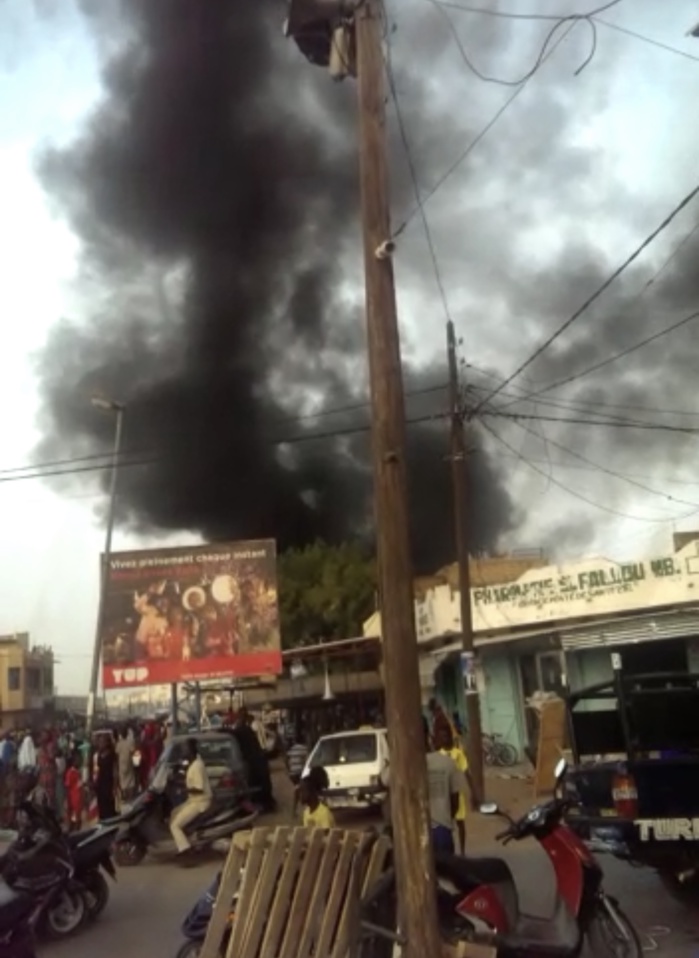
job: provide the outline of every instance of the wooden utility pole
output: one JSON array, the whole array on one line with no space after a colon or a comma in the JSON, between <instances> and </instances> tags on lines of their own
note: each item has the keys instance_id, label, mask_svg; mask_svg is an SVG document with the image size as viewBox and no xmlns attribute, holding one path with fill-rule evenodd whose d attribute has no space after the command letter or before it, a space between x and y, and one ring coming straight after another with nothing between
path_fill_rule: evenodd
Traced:
<instances>
[{"instance_id":1,"label":"wooden utility pole","mask_svg":"<svg viewBox=\"0 0 699 958\"><path fill-rule=\"evenodd\" d=\"M475 669L475 651L472 616L468 536L466 452L464 429L464 413L459 390L458 367L455 336L453 323L450 319L447 324L447 341L449 376L449 398L451 418L451 455L456 552L458 562L461 629L462 635L462 661L465 673L466 668ZM472 683L465 683L465 694L467 713L467 754L472 781L477 794L476 801L482 801L484 797L484 779L481 716L478 690L472 673Z\"/></svg>"},{"instance_id":2,"label":"wooden utility pole","mask_svg":"<svg viewBox=\"0 0 699 958\"><path fill-rule=\"evenodd\" d=\"M405 407L392 258L386 139L384 66L380 0L365 0L355 12L355 27L359 104L360 170L366 293L366 313L372 409L372 428L377 549L387 725L390 745L390 797L399 907L402 930L407 940L407 954L413 958L435 958L441 954L433 860L429 832L429 804L414 606L414 591L410 546L405 449Z\"/></svg>"}]
</instances>

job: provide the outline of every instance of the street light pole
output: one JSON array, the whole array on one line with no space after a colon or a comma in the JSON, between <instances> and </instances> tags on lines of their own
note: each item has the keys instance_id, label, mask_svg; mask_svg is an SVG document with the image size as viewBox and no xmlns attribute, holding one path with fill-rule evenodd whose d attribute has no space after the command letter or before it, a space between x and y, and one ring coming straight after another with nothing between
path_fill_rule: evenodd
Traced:
<instances>
[{"instance_id":1,"label":"street light pole","mask_svg":"<svg viewBox=\"0 0 699 958\"><path fill-rule=\"evenodd\" d=\"M99 671L101 656L106 593L108 586L110 561L116 502L118 463L121 449L124 406L115 402L96 397L92 399L93 407L115 414L115 428L111 470L109 499L104 553L101 566L100 587L88 699L86 721L88 736L93 732L96 700L99 680Z\"/></svg>"}]
</instances>

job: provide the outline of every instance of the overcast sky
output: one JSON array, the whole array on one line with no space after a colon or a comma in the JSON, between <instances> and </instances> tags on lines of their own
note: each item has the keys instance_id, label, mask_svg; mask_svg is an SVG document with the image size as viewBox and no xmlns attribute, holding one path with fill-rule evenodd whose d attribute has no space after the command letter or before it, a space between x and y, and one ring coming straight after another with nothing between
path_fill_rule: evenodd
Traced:
<instances>
[{"instance_id":1,"label":"overcast sky","mask_svg":"<svg viewBox=\"0 0 699 958\"><path fill-rule=\"evenodd\" d=\"M597 273L602 278L624 259L697 182L694 100L699 63L599 25L596 56L577 78L573 73L589 51L590 28L580 23L471 154L425 204L451 315L464 342L463 355L479 369L506 376L594 290ZM61 693L86 692L96 608L98 557L103 541L103 491L94 476L57 493L45 480L8 481L12 470L27 463L43 433L38 424L37 359L52 327L63 317L85 316L90 307L78 278L80 243L34 172L43 147L73 142L101 95L100 50L84 18L69 1L43 5L39 16L27 0L5 0L0 11L0 186L3 214L0 243L4 324L0 466L0 520L2 524L0 632L29 631L35 642L53 645L59 658L58 681ZM694 470L696 437L617 436L623 430L528 423L535 436L515 424L491 419L499 439L487 439L519 511L517 526L504 537L503 547L545 547L561 562L596 553L620 559L668 551L673 529L699 528L699 481ZM444 17L426 0L414 0L403 9L393 3L392 59L414 162L424 194L514 91L481 82L468 69ZM400 312L408 355L426 363L442 350L444 315L420 216L415 216L400 237L396 257ZM643 414L654 422L699 426L695 387L685 389L675 375L672 355L652 351L644 358L630 356L589 379L590 389L600 390L604 401L677 409L691 415ZM530 66L549 25L499 20L448 10L465 50L482 71L506 78L520 77ZM654 289L642 302L643 322L609 321L617 299L602 300L565 340L566 348L591 362L604 353L589 350L609 336L610 354L691 311L690 293L670 305ZM699 42L683 35L699 18L699 6L692 0L625 0L602 18L699 58ZM621 291L630 302L699 220L696 202L681 214L648 251ZM395 113L391 108L397 226L410 209L407 163L396 146ZM501 10L561 13L585 10L584 0L502 1ZM571 368L571 355L564 350L526 371L530 380L547 383ZM691 324L672 341L684 360L696 370L697 329ZM116 530L115 549L160 542L157 532L145 538ZM575 385L548 395L549 401L582 401ZM473 369L467 379L477 389L497 383ZM163 536L169 543L197 541L196 532ZM562 407L538 405L541 415L572 415ZM575 460L553 442L575 449L590 461ZM630 478L632 483L598 471L590 462ZM657 283L674 281L671 268ZM509 389L532 386L518 378ZM592 501L587 504L556 483Z\"/></svg>"}]
</instances>

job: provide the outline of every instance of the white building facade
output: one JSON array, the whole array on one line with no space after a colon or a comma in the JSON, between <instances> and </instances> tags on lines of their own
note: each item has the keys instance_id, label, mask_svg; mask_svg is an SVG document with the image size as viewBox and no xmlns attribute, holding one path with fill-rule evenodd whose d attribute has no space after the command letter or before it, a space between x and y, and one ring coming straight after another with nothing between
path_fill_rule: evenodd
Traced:
<instances>
[{"instance_id":1,"label":"white building facade","mask_svg":"<svg viewBox=\"0 0 699 958\"><path fill-rule=\"evenodd\" d=\"M478 679L484 728L499 733L521 751L533 736L534 722L525 700L536 691L559 691L566 687L575 690L611 677L611 648L621 652L625 667L633 671L699 671L699 539L686 544L680 551L646 559L619 563L600 557L530 570L515 581L471 589L471 604L476 646L479 651ZM457 654L461 646L460 593L446 583L427 589L415 603L417 636L421 651L421 681L425 698L436 693L449 710L465 714ZM364 624L364 635L381 635L381 617L378 611Z\"/></svg>"}]
</instances>

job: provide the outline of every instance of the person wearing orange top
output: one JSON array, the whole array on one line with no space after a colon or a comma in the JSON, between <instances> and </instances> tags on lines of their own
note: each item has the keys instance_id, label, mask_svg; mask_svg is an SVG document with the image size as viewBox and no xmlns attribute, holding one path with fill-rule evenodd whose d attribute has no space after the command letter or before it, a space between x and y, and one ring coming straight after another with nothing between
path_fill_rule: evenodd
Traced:
<instances>
[{"instance_id":1,"label":"person wearing orange top","mask_svg":"<svg viewBox=\"0 0 699 958\"><path fill-rule=\"evenodd\" d=\"M64 777L64 783L66 795L66 816L69 831L76 831L80 829L82 823L83 807L83 790L82 777L78 765L78 758L70 755L67 760L67 766Z\"/></svg>"}]
</instances>

